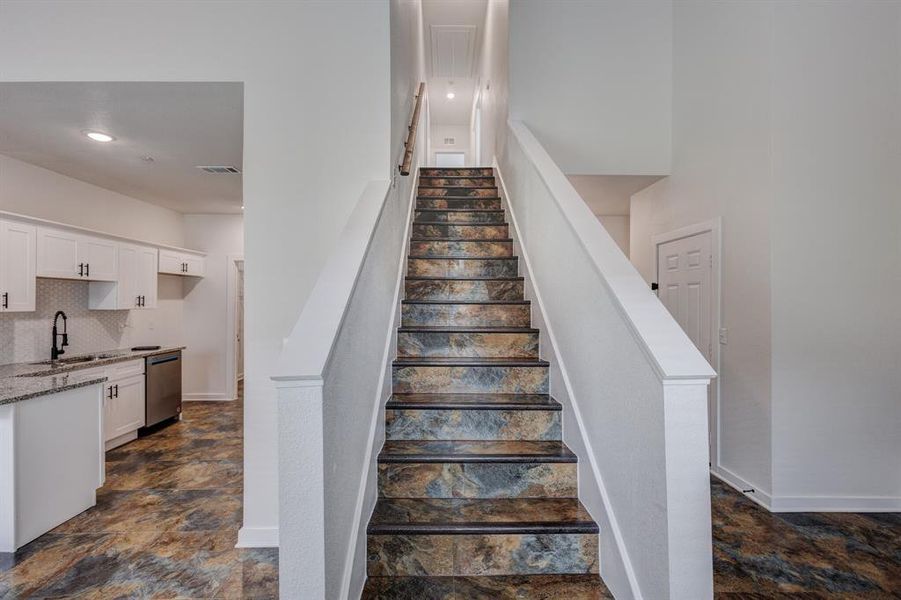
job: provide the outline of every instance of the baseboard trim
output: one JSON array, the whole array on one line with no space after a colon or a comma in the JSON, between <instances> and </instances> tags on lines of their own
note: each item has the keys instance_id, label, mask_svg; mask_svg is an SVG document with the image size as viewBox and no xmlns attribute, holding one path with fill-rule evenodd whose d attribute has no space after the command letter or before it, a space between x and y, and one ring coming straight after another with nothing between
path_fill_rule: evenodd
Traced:
<instances>
[{"instance_id":1,"label":"baseboard trim","mask_svg":"<svg viewBox=\"0 0 901 600\"><path fill-rule=\"evenodd\" d=\"M261 527L257 528L243 527L238 531L238 539L235 548L264 548L273 547L277 548L279 546L278 527Z\"/></svg>"},{"instance_id":2,"label":"baseboard trim","mask_svg":"<svg viewBox=\"0 0 901 600\"><path fill-rule=\"evenodd\" d=\"M711 474L765 509L772 513L795 512L901 512L901 497L889 496L797 496L775 495L762 491L755 485L721 465L711 470Z\"/></svg>"},{"instance_id":3,"label":"baseboard trim","mask_svg":"<svg viewBox=\"0 0 901 600\"><path fill-rule=\"evenodd\" d=\"M770 494L721 465L711 468L711 474L763 508L771 512L772 498Z\"/></svg>"},{"instance_id":4,"label":"baseboard trim","mask_svg":"<svg viewBox=\"0 0 901 600\"><path fill-rule=\"evenodd\" d=\"M182 400L190 402L201 401L233 401L237 399L229 394L221 393L191 393L182 395Z\"/></svg>"}]
</instances>

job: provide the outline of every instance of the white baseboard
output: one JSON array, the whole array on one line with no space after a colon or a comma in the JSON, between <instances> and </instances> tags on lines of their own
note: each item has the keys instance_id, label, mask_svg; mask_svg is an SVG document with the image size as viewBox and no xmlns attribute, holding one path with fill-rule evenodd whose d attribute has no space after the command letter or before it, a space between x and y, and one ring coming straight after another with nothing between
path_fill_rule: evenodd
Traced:
<instances>
[{"instance_id":1,"label":"white baseboard","mask_svg":"<svg viewBox=\"0 0 901 600\"><path fill-rule=\"evenodd\" d=\"M182 401L233 401L237 399L234 396L224 393L190 393L182 395Z\"/></svg>"},{"instance_id":2,"label":"white baseboard","mask_svg":"<svg viewBox=\"0 0 901 600\"><path fill-rule=\"evenodd\" d=\"M767 510L772 512L771 506L772 502L771 495L754 484L744 479L720 464L715 467L711 468L711 474ZM745 490L754 490L749 492Z\"/></svg>"},{"instance_id":3,"label":"white baseboard","mask_svg":"<svg viewBox=\"0 0 901 600\"><path fill-rule=\"evenodd\" d=\"M238 531L238 540L235 548L256 548L273 547L277 548L279 545L278 527L263 527L259 528L243 527Z\"/></svg>"},{"instance_id":4,"label":"white baseboard","mask_svg":"<svg viewBox=\"0 0 901 600\"><path fill-rule=\"evenodd\" d=\"M711 470L711 474L770 512L776 513L787 512L901 512L901 497L891 496L798 496L774 495L764 491L726 468L721 466Z\"/></svg>"}]
</instances>

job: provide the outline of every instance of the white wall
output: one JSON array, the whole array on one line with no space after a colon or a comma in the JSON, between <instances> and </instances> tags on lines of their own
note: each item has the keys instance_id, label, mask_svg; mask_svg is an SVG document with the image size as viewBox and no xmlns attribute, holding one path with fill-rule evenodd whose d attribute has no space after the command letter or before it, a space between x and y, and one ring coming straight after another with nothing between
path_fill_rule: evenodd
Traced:
<instances>
[{"instance_id":1,"label":"white wall","mask_svg":"<svg viewBox=\"0 0 901 600\"><path fill-rule=\"evenodd\" d=\"M901 476L896 459L901 453L901 410L899 377L901 328L897 299L901 293L901 205L898 201L901 134L901 4L866 2L805 3L677 2L674 16L673 175L632 198L631 258L649 281L653 272L652 235L719 216L723 217L722 326L728 328L728 344L721 347L720 384L721 419L719 472L738 487L755 489L751 496L777 510L901 508Z\"/></svg>"},{"instance_id":2,"label":"white wall","mask_svg":"<svg viewBox=\"0 0 901 600\"><path fill-rule=\"evenodd\" d=\"M185 364L190 366L183 374L183 388L186 399L205 400L234 400L234 382L229 380L228 357L229 346L236 344L229 334L227 304L229 300L227 286L229 271L235 267L230 257L243 254L244 248L243 216L237 215L188 214L184 216L186 242L190 247L207 253L203 279L184 277L184 314Z\"/></svg>"},{"instance_id":3,"label":"white wall","mask_svg":"<svg viewBox=\"0 0 901 600\"><path fill-rule=\"evenodd\" d=\"M901 299L901 252L898 245L901 217L901 2L847 1L815 4L775 3L773 34L773 101L774 193L772 213L773 483L780 504L790 507L878 507L901 511Z\"/></svg>"},{"instance_id":4,"label":"white wall","mask_svg":"<svg viewBox=\"0 0 901 600\"><path fill-rule=\"evenodd\" d=\"M667 0L609 0L602 2L587 0L569 0L565 2L514 2L510 10L510 118L524 121L566 174L667 174L670 170L671 83L672 55L672 3Z\"/></svg>"},{"instance_id":5,"label":"white wall","mask_svg":"<svg viewBox=\"0 0 901 600\"><path fill-rule=\"evenodd\" d=\"M269 379L270 371L339 232L366 181L385 178L390 166L389 52L388 5L379 1L295 2L262 1L162 3L145 0L125 3L81 2L3 3L0 9L0 72L4 81L244 81L244 191L246 239L246 364L244 526L240 540L247 545L274 543L277 533L277 460L275 391ZM84 31L103 30L103 36L84 35ZM362 108L360 90L367 90Z\"/></svg>"},{"instance_id":6,"label":"white wall","mask_svg":"<svg viewBox=\"0 0 901 600\"><path fill-rule=\"evenodd\" d=\"M480 87L477 92L481 95L481 144L480 158L483 165L491 164L495 156L502 154L506 144L508 108L508 34L509 0L488 0L479 65L479 77Z\"/></svg>"},{"instance_id":7,"label":"white wall","mask_svg":"<svg viewBox=\"0 0 901 600\"><path fill-rule=\"evenodd\" d=\"M439 152L462 152L465 156L464 160L466 165L473 165L473 157L470 146L470 128L465 125L444 125L432 123L430 128L431 142L431 164L435 164L436 159L435 154ZM446 138L454 138L454 144L452 145L443 143Z\"/></svg>"},{"instance_id":8,"label":"white wall","mask_svg":"<svg viewBox=\"0 0 901 600\"><path fill-rule=\"evenodd\" d=\"M0 155L0 210L13 212L161 244L184 247L184 235L181 214L177 212L77 180L67 176L2 155Z\"/></svg>"},{"instance_id":9,"label":"white wall","mask_svg":"<svg viewBox=\"0 0 901 600\"><path fill-rule=\"evenodd\" d=\"M651 236L722 216L723 239L722 276L722 326L729 329L729 344L721 347L718 383L720 387L720 469L736 474L749 486L768 494L771 490L770 416L770 219L772 200L769 91L769 32L772 8L765 3L713 3L704 1L677 3L674 14L673 113L673 174L632 197L630 258L647 282L653 281L655 256Z\"/></svg>"},{"instance_id":10,"label":"white wall","mask_svg":"<svg viewBox=\"0 0 901 600\"><path fill-rule=\"evenodd\" d=\"M596 215L598 219L625 255L629 257L630 229L630 217L627 215L622 216L610 215Z\"/></svg>"}]
</instances>

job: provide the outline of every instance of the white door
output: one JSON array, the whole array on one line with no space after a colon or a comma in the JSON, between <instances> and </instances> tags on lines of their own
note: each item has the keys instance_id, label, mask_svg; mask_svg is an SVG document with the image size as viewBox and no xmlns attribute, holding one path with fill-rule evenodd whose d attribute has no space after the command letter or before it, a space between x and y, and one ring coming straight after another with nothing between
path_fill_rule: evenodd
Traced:
<instances>
[{"instance_id":1,"label":"white door","mask_svg":"<svg viewBox=\"0 0 901 600\"><path fill-rule=\"evenodd\" d=\"M713 349L713 278L712 233L708 231L657 245L658 294L661 301L709 363L714 364ZM711 384L708 389L708 405L711 458L716 445L716 408L715 385Z\"/></svg>"},{"instance_id":2,"label":"white door","mask_svg":"<svg viewBox=\"0 0 901 600\"><path fill-rule=\"evenodd\" d=\"M84 279L83 260L79 266L79 236L75 233L44 228L37 228L37 275L41 277L77 279Z\"/></svg>"},{"instance_id":3,"label":"white door","mask_svg":"<svg viewBox=\"0 0 901 600\"><path fill-rule=\"evenodd\" d=\"M0 221L0 312L20 312L35 311L36 261L35 253L36 247L36 230L34 226L12 222Z\"/></svg>"},{"instance_id":4,"label":"white door","mask_svg":"<svg viewBox=\"0 0 901 600\"><path fill-rule=\"evenodd\" d=\"M161 250L159 254L159 273L180 274L184 274L184 264L183 256L177 252L165 250Z\"/></svg>"},{"instance_id":5,"label":"white door","mask_svg":"<svg viewBox=\"0 0 901 600\"><path fill-rule=\"evenodd\" d=\"M196 256L186 255L184 256L185 266L185 274L188 275L202 277L204 273L204 258Z\"/></svg>"},{"instance_id":6,"label":"white door","mask_svg":"<svg viewBox=\"0 0 901 600\"><path fill-rule=\"evenodd\" d=\"M242 261L237 264L237 286L236 309L236 375L239 380L244 378L244 345L243 341L244 335L244 263Z\"/></svg>"},{"instance_id":7,"label":"white door","mask_svg":"<svg viewBox=\"0 0 901 600\"><path fill-rule=\"evenodd\" d=\"M78 246L79 262L85 264L85 278L94 281L118 281L118 244L113 241L85 236L79 240Z\"/></svg>"},{"instance_id":8,"label":"white door","mask_svg":"<svg viewBox=\"0 0 901 600\"><path fill-rule=\"evenodd\" d=\"M119 245L118 283L117 287L118 299L116 308L123 309L136 309L140 307L140 302L137 281L138 257L138 248L130 245ZM91 284L93 289L98 289L98 286L105 286L109 284Z\"/></svg>"},{"instance_id":9,"label":"white door","mask_svg":"<svg viewBox=\"0 0 901 600\"><path fill-rule=\"evenodd\" d=\"M465 153L461 152L436 152L435 167L461 167L465 166Z\"/></svg>"}]
</instances>

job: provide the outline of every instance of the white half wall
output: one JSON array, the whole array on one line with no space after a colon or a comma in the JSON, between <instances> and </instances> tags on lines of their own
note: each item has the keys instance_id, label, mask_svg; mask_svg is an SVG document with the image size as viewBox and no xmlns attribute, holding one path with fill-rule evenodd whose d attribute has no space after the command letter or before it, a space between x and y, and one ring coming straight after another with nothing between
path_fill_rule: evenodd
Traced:
<instances>
[{"instance_id":1,"label":"white half wall","mask_svg":"<svg viewBox=\"0 0 901 600\"><path fill-rule=\"evenodd\" d=\"M254 2L161 2L141 0L125 3L52 1L37 3L3 3L0 9L0 76L5 81L240 81L244 83L244 184L246 260L245 490L243 542L276 544L278 516L276 392L269 377L280 351L363 186L370 180L385 179L392 167L389 153L390 119L388 3L363 0L288 2L265 0ZM360 90L366 90L365 110L361 110ZM83 34L102 27L102 37Z\"/></svg>"},{"instance_id":2,"label":"white half wall","mask_svg":"<svg viewBox=\"0 0 901 600\"><path fill-rule=\"evenodd\" d=\"M229 347L236 343L230 336L227 286L230 270L234 268L232 256L244 254L244 234L242 215L204 214L184 216L186 239L190 247L207 253L203 279L183 277L185 361L191 366L183 373L183 391L186 400L234 400L234 382L229 380L230 371L228 367Z\"/></svg>"},{"instance_id":3,"label":"white half wall","mask_svg":"<svg viewBox=\"0 0 901 600\"><path fill-rule=\"evenodd\" d=\"M509 40L510 74L510 118L525 122L565 173L598 174L662 175L670 172L672 37L672 3L668 0L604 0L568 0L564 2L513 2L510 8Z\"/></svg>"}]
</instances>

